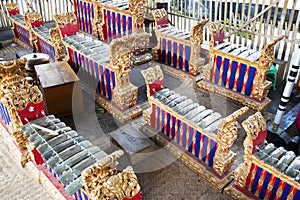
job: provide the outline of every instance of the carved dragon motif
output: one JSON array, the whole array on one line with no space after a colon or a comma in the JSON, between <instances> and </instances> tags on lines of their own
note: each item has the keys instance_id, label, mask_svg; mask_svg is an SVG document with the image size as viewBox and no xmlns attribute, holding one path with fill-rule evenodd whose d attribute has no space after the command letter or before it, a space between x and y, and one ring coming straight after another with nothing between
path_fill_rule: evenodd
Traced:
<instances>
[{"instance_id":1,"label":"carved dragon motif","mask_svg":"<svg viewBox=\"0 0 300 200\"><path fill-rule=\"evenodd\" d=\"M237 119L248 111L249 107L242 107L242 108L236 111L224 119L220 125L219 124L218 133L218 137L217 141L218 145L214 159L213 169L220 175L222 175L229 170L233 163L236 156L231 150L231 148L237 137Z\"/></svg>"},{"instance_id":2,"label":"carved dragon motif","mask_svg":"<svg viewBox=\"0 0 300 200\"><path fill-rule=\"evenodd\" d=\"M130 198L136 195L140 191L140 187L136 176L133 171L132 167L128 167L119 173L116 167L116 159L123 155L125 153L121 150L119 150L102 159L95 164L89 167L82 172L82 177L84 184L85 189L91 199L115 199L120 200L124 198Z\"/></svg>"}]
</instances>

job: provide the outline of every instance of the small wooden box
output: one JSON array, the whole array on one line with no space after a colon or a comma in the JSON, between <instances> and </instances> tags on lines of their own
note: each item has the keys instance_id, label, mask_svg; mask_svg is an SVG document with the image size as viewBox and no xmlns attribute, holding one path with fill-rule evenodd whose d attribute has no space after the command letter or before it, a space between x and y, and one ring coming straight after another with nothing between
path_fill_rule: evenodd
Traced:
<instances>
[{"instance_id":1,"label":"small wooden box","mask_svg":"<svg viewBox=\"0 0 300 200\"><path fill-rule=\"evenodd\" d=\"M82 112L84 110L80 80L74 72L66 61L61 61L52 63L37 65L35 67L36 74L39 82L39 87L43 94L46 108L47 114L53 114L60 117L78 113Z\"/></svg>"}]
</instances>

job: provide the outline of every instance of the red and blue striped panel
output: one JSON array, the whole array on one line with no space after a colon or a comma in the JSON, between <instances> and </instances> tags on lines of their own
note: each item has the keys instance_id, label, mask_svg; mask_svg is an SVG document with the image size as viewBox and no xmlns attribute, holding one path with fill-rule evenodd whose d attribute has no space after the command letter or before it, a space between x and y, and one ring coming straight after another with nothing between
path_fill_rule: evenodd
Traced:
<instances>
[{"instance_id":1,"label":"red and blue striped panel","mask_svg":"<svg viewBox=\"0 0 300 200\"><path fill-rule=\"evenodd\" d=\"M79 190L75 193L74 193L73 197L74 195L75 200L88 200L88 196L87 195L84 191L80 189L81 190Z\"/></svg>"},{"instance_id":2,"label":"red and blue striped panel","mask_svg":"<svg viewBox=\"0 0 300 200\"><path fill-rule=\"evenodd\" d=\"M8 110L0 101L0 115L2 119L2 121L3 121L5 125L9 125L11 121L10 116L8 112Z\"/></svg>"},{"instance_id":3,"label":"red and blue striped panel","mask_svg":"<svg viewBox=\"0 0 300 200\"><path fill-rule=\"evenodd\" d=\"M179 119L174 116L158 106L154 104L152 106L152 117L151 121L154 120L151 124L152 128L160 131L160 134L172 141L178 146L200 161L200 160L206 164L211 167L213 166L213 161L217 147L217 143L212 139L208 137Z\"/></svg>"},{"instance_id":4,"label":"red and blue striped panel","mask_svg":"<svg viewBox=\"0 0 300 200\"><path fill-rule=\"evenodd\" d=\"M178 43L179 42L174 42L171 40L166 39L162 38L160 41L161 47L160 46L161 52L161 62L174 68L178 69L187 73L189 73L189 62L191 54L191 47L187 45Z\"/></svg>"},{"instance_id":5,"label":"red and blue striped panel","mask_svg":"<svg viewBox=\"0 0 300 200\"><path fill-rule=\"evenodd\" d=\"M108 36L108 38L106 37L104 38L109 40L107 41L112 41L113 39L120 38L124 36L128 35L132 33L132 17L130 16L125 15L121 13L116 12L112 10L105 10L104 8L104 15L105 23L103 31L104 31L104 36Z\"/></svg>"},{"instance_id":6,"label":"red and blue striped panel","mask_svg":"<svg viewBox=\"0 0 300 200\"><path fill-rule=\"evenodd\" d=\"M75 5L75 9L77 16L77 18L79 22L79 26L80 30L89 34L91 34L93 33L92 26L92 20L93 20L95 15L94 10L94 4L89 2L78 0L77 1Z\"/></svg>"},{"instance_id":7,"label":"red and blue striped panel","mask_svg":"<svg viewBox=\"0 0 300 200\"><path fill-rule=\"evenodd\" d=\"M17 36L18 34L18 39L19 39L23 42L29 46L32 46L30 45L29 34L29 30L25 29L22 27L16 24L15 25L16 29L18 33Z\"/></svg>"},{"instance_id":8,"label":"red and blue striped panel","mask_svg":"<svg viewBox=\"0 0 300 200\"><path fill-rule=\"evenodd\" d=\"M257 71L255 67L249 66L245 64L234 61L227 58L223 58L222 56L216 55L214 58L214 65L211 72L212 76L211 75L210 81L213 83L229 89L247 96L250 96L252 91L254 79L256 75Z\"/></svg>"},{"instance_id":9,"label":"red and blue striped panel","mask_svg":"<svg viewBox=\"0 0 300 200\"><path fill-rule=\"evenodd\" d=\"M248 175L245 187L249 191L253 194L261 199L274 199L283 200L287 199L288 195L290 195L291 199L297 200L300 199L300 190L294 187L283 181L275 175L265 170L261 167L255 164L252 164L250 171ZM282 193L281 194L277 191L282 191Z\"/></svg>"},{"instance_id":10,"label":"red and blue striped panel","mask_svg":"<svg viewBox=\"0 0 300 200\"><path fill-rule=\"evenodd\" d=\"M38 40L40 48L40 52L44 53L48 55L49 55L51 63L52 62L56 61L55 60L55 54L56 52L53 46L48 43L44 40L42 38L38 37Z\"/></svg>"}]
</instances>

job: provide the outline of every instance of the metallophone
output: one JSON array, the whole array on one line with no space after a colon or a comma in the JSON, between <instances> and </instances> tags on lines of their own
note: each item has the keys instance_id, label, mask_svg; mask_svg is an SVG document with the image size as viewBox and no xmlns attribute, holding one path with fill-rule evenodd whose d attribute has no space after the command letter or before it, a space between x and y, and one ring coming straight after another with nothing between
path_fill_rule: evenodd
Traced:
<instances>
[{"instance_id":1,"label":"metallophone","mask_svg":"<svg viewBox=\"0 0 300 200\"><path fill-rule=\"evenodd\" d=\"M153 50L154 57L157 61L172 67L172 68L177 69L172 71L168 70L173 76L177 77L183 73L183 77L190 75L193 79L197 79L196 76L200 74L199 68L204 65L205 59L201 58L200 57L201 44L203 43L203 30L204 26L208 21L208 19L202 20L195 24L192 28L191 33L185 32L173 26L169 25L168 20L167 12L163 9L157 9L152 11L152 14L155 20L156 30L155 28L155 33L157 37L158 44Z\"/></svg>"},{"instance_id":2,"label":"metallophone","mask_svg":"<svg viewBox=\"0 0 300 200\"><path fill-rule=\"evenodd\" d=\"M1 134L10 145L11 152L18 156L23 167L26 166L34 175L48 190L55 199L108 199L139 200L142 198L139 184L133 170L130 166L120 172L116 169L116 159L123 155L123 151L117 151L109 155L80 136L63 122L52 115L45 117L44 102L41 93L37 86L33 86L26 80L25 67L26 59L20 59L0 64L0 80L1 84L0 93L0 110Z\"/></svg>"},{"instance_id":3,"label":"metallophone","mask_svg":"<svg viewBox=\"0 0 300 200\"><path fill-rule=\"evenodd\" d=\"M30 42L30 32L29 27L26 26L25 20L23 15L21 15L17 5L18 4L12 3L8 4L5 4L10 20L12 23L13 24L12 31L14 35L15 42L23 47L27 49L32 49L33 47Z\"/></svg>"},{"instance_id":4,"label":"metallophone","mask_svg":"<svg viewBox=\"0 0 300 200\"><path fill-rule=\"evenodd\" d=\"M226 195L230 196L235 199L249 199L247 198L256 199L300 199L300 157L296 156L294 152L285 150L283 147L276 147L271 143L268 144L264 142L267 135L266 122L260 113L257 112L242 123L247 135L244 141L244 162L234 171L234 182L224 190ZM257 140L263 141L257 144Z\"/></svg>"},{"instance_id":5,"label":"metallophone","mask_svg":"<svg viewBox=\"0 0 300 200\"><path fill-rule=\"evenodd\" d=\"M60 60L64 56L64 52L56 52L55 49L59 49L54 47L55 45L52 41L52 37L56 38L55 37L55 29L45 27L43 23L41 14L36 12L29 12L24 15L26 25L29 27L30 31L30 41L35 51L43 53L48 54L50 58L50 61L54 62L56 60Z\"/></svg>"},{"instance_id":6,"label":"metallophone","mask_svg":"<svg viewBox=\"0 0 300 200\"><path fill-rule=\"evenodd\" d=\"M236 154L230 150L237 136L237 119L246 113L248 109L246 106L238 110L226 117L193 101L185 96L179 94L167 88L163 88L163 73L158 65L142 71L147 87L147 94L150 108L144 111L143 115L146 120L147 124L150 128L146 130L158 132L159 137L154 138L164 146L167 145L171 152L179 156L179 159L203 178L220 190L232 180L231 171L231 167L235 159ZM182 156L179 152L183 152Z\"/></svg>"},{"instance_id":7,"label":"metallophone","mask_svg":"<svg viewBox=\"0 0 300 200\"><path fill-rule=\"evenodd\" d=\"M109 45L87 35L78 33L79 29L77 20L74 13L65 13L67 14L56 15L55 18L56 22L61 34L57 42L62 42L67 49L69 62L76 72L79 71L79 75L81 82L85 83L85 89L89 90L92 88L96 88L96 94L97 98L96 101L115 117L119 120L123 122L135 117L141 114L141 109L136 106L137 92L137 87L130 83L129 78L130 69L132 64L131 57L131 52L136 48L149 43L149 35L142 31L133 33L134 34L113 40ZM94 93L95 91L89 91Z\"/></svg>"},{"instance_id":8,"label":"metallophone","mask_svg":"<svg viewBox=\"0 0 300 200\"><path fill-rule=\"evenodd\" d=\"M283 36L277 38L267 43L261 51L254 50L247 47L224 41L224 29L222 24L218 23L212 23L208 26L211 34L210 47L209 53L210 57L209 64L200 66L201 76L202 77L201 81L197 82L197 86L201 89L226 97L236 102L249 107L255 110L263 111L270 105L271 100L267 98L268 93L272 83L266 80L266 75L274 61L274 47L277 42L281 40Z\"/></svg>"},{"instance_id":9,"label":"metallophone","mask_svg":"<svg viewBox=\"0 0 300 200\"><path fill-rule=\"evenodd\" d=\"M80 30L86 33L95 35L99 39L110 43L113 39L120 38L124 36L132 34L137 29L143 28L144 16L144 8L145 0L114 1L110 1L102 0L104 1L90 0L77 0L74 5L75 7L75 13L77 17L79 24Z\"/></svg>"}]
</instances>

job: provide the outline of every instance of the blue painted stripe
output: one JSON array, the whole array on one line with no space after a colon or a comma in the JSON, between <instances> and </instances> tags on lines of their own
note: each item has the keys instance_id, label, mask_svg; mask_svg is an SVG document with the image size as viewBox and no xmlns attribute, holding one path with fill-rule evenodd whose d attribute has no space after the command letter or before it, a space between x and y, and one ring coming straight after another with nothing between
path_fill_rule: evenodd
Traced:
<instances>
[{"instance_id":1,"label":"blue painted stripe","mask_svg":"<svg viewBox=\"0 0 300 200\"><path fill-rule=\"evenodd\" d=\"M209 163L207 164L211 167L213 167L213 162L217 147L217 145L215 141L211 139L211 143L210 152Z\"/></svg>"},{"instance_id":2,"label":"blue painted stripe","mask_svg":"<svg viewBox=\"0 0 300 200\"><path fill-rule=\"evenodd\" d=\"M86 15L86 19L85 17L86 21L86 32L89 32L90 16L90 5L91 4L87 3L87 6L86 11L87 9Z\"/></svg>"},{"instance_id":3,"label":"blue painted stripe","mask_svg":"<svg viewBox=\"0 0 300 200\"><path fill-rule=\"evenodd\" d=\"M113 35L114 40L116 37L116 18L115 13L116 12L112 11L112 21Z\"/></svg>"},{"instance_id":4,"label":"blue painted stripe","mask_svg":"<svg viewBox=\"0 0 300 200\"><path fill-rule=\"evenodd\" d=\"M92 3L92 18L94 19L95 14L94 5Z\"/></svg>"},{"instance_id":5,"label":"blue painted stripe","mask_svg":"<svg viewBox=\"0 0 300 200\"><path fill-rule=\"evenodd\" d=\"M220 75L220 71L222 63L222 58L223 57L219 56L217 57L216 68L215 75L214 79L215 77L214 83L217 84L218 84Z\"/></svg>"},{"instance_id":6,"label":"blue painted stripe","mask_svg":"<svg viewBox=\"0 0 300 200\"><path fill-rule=\"evenodd\" d=\"M298 189L297 188L297 192L296 192L294 197L293 200L299 200L300 198L300 190Z\"/></svg>"},{"instance_id":7,"label":"blue painted stripe","mask_svg":"<svg viewBox=\"0 0 300 200\"><path fill-rule=\"evenodd\" d=\"M255 194L259 179L260 179L260 177L262 169L259 167L258 168L256 171L256 172L253 184L251 190L252 193Z\"/></svg>"},{"instance_id":8,"label":"blue painted stripe","mask_svg":"<svg viewBox=\"0 0 300 200\"><path fill-rule=\"evenodd\" d=\"M79 189L78 192L77 191L79 198L79 200L82 200L81 191Z\"/></svg>"},{"instance_id":9,"label":"blue painted stripe","mask_svg":"<svg viewBox=\"0 0 300 200\"><path fill-rule=\"evenodd\" d=\"M167 61L167 65L171 65L171 56L172 46L171 48L172 43L169 39L168 41L168 46Z\"/></svg>"},{"instance_id":10,"label":"blue painted stripe","mask_svg":"<svg viewBox=\"0 0 300 200\"><path fill-rule=\"evenodd\" d=\"M180 144L181 128L181 120L178 119L177 128L178 132L177 130L176 140L177 144Z\"/></svg>"},{"instance_id":11,"label":"blue painted stripe","mask_svg":"<svg viewBox=\"0 0 300 200\"><path fill-rule=\"evenodd\" d=\"M101 84L101 92L104 97L106 97L105 83L104 80L104 69L102 65L100 65L100 70Z\"/></svg>"},{"instance_id":12,"label":"blue painted stripe","mask_svg":"<svg viewBox=\"0 0 300 200\"><path fill-rule=\"evenodd\" d=\"M181 44L179 44L179 69L182 70L183 68L183 45Z\"/></svg>"},{"instance_id":13,"label":"blue painted stripe","mask_svg":"<svg viewBox=\"0 0 300 200\"><path fill-rule=\"evenodd\" d=\"M118 38L121 37L122 37L121 32L121 17L120 13L117 14L118 26Z\"/></svg>"},{"instance_id":14,"label":"blue painted stripe","mask_svg":"<svg viewBox=\"0 0 300 200\"><path fill-rule=\"evenodd\" d=\"M239 75L237 88L237 92L241 93L239 92L241 92L243 88L244 78L246 72L247 66L245 64L241 64Z\"/></svg>"},{"instance_id":15,"label":"blue painted stripe","mask_svg":"<svg viewBox=\"0 0 300 200\"><path fill-rule=\"evenodd\" d=\"M113 39L112 38L111 27L111 15L109 10L107 10L107 19L108 21L107 22L108 26L107 24L108 32L109 40Z\"/></svg>"},{"instance_id":16,"label":"blue painted stripe","mask_svg":"<svg viewBox=\"0 0 300 200\"><path fill-rule=\"evenodd\" d=\"M99 70L98 63L95 62L96 77L97 86L96 91L100 94L101 93L100 84Z\"/></svg>"},{"instance_id":17,"label":"blue painted stripe","mask_svg":"<svg viewBox=\"0 0 300 200\"><path fill-rule=\"evenodd\" d=\"M84 193L84 198L85 200L89 200L88 196Z\"/></svg>"},{"instance_id":18,"label":"blue painted stripe","mask_svg":"<svg viewBox=\"0 0 300 200\"><path fill-rule=\"evenodd\" d=\"M250 67L249 71L248 78L246 86L245 93L246 96L250 96L250 93L251 95L254 80L256 71L256 68L252 67Z\"/></svg>"},{"instance_id":19,"label":"blue painted stripe","mask_svg":"<svg viewBox=\"0 0 300 200\"><path fill-rule=\"evenodd\" d=\"M81 31L82 29L80 21L80 15L81 13L80 8L80 4L79 0L77 0L77 10L78 16L77 17L79 21L79 26Z\"/></svg>"},{"instance_id":20,"label":"blue painted stripe","mask_svg":"<svg viewBox=\"0 0 300 200\"><path fill-rule=\"evenodd\" d=\"M126 15L123 15L122 18L123 32L124 32L123 34L125 37L127 29L126 20Z\"/></svg>"},{"instance_id":21,"label":"blue painted stripe","mask_svg":"<svg viewBox=\"0 0 300 200\"><path fill-rule=\"evenodd\" d=\"M116 72L111 72L112 74L112 78L113 88L117 87L116 86L115 73Z\"/></svg>"},{"instance_id":22,"label":"blue painted stripe","mask_svg":"<svg viewBox=\"0 0 300 200\"><path fill-rule=\"evenodd\" d=\"M166 131L167 137L170 137L170 117L171 117L170 113L167 113L167 122Z\"/></svg>"},{"instance_id":23,"label":"blue painted stripe","mask_svg":"<svg viewBox=\"0 0 300 200\"><path fill-rule=\"evenodd\" d=\"M224 61L223 72L222 77L222 81L221 86L226 86L227 73L229 68L229 64L230 60L227 58L225 58Z\"/></svg>"},{"instance_id":24,"label":"blue painted stripe","mask_svg":"<svg viewBox=\"0 0 300 200\"><path fill-rule=\"evenodd\" d=\"M289 195L289 192L291 188L291 184L290 186L287 182L286 184L283 191L281 198L281 200L286 200L288 195Z\"/></svg>"},{"instance_id":25,"label":"blue painted stripe","mask_svg":"<svg viewBox=\"0 0 300 200\"><path fill-rule=\"evenodd\" d=\"M172 127L171 131L172 135L172 141L175 137L175 130L176 126L175 128L176 124L176 117L173 116L172 119Z\"/></svg>"},{"instance_id":26,"label":"blue painted stripe","mask_svg":"<svg viewBox=\"0 0 300 200\"><path fill-rule=\"evenodd\" d=\"M198 130L196 133L196 140L195 155L198 159L199 158L200 148L201 134Z\"/></svg>"},{"instance_id":27,"label":"blue painted stripe","mask_svg":"<svg viewBox=\"0 0 300 200\"><path fill-rule=\"evenodd\" d=\"M157 130L160 130L160 117L161 111L160 107L157 106L157 126L156 124Z\"/></svg>"},{"instance_id":28,"label":"blue painted stripe","mask_svg":"<svg viewBox=\"0 0 300 200\"><path fill-rule=\"evenodd\" d=\"M162 118L161 120L162 124L161 131L164 135L165 133L165 126L164 128L165 122L165 111L162 109L161 113L162 111Z\"/></svg>"},{"instance_id":29,"label":"blue painted stripe","mask_svg":"<svg viewBox=\"0 0 300 200\"><path fill-rule=\"evenodd\" d=\"M109 69L105 69L106 77L106 84L107 82L106 86L107 84L108 98L110 100L112 100L112 94L110 80L110 73Z\"/></svg>"},{"instance_id":30,"label":"blue painted stripe","mask_svg":"<svg viewBox=\"0 0 300 200\"><path fill-rule=\"evenodd\" d=\"M187 72L188 74L189 70L189 63L191 51L191 47L189 46L185 46L185 59L186 57L185 64L185 72Z\"/></svg>"},{"instance_id":31,"label":"blue painted stripe","mask_svg":"<svg viewBox=\"0 0 300 200\"><path fill-rule=\"evenodd\" d=\"M208 137L204 135L204 138L202 150L202 161L205 162L206 161L207 153L208 141Z\"/></svg>"},{"instance_id":32,"label":"blue painted stripe","mask_svg":"<svg viewBox=\"0 0 300 200\"><path fill-rule=\"evenodd\" d=\"M270 179L272 175L268 172L266 172L266 176L263 183L261 193L260 191L259 197L262 199L264 199L268 186L268 185L270 181Z\"/></svg>"},{"instance_id":33,"label":"blue painted stripe","mask_svg":"<svg viewBox=\"0 0 300 200\"><path fill-rule=\"evenodd\" d=\"M183 126L182 141L181 147L182 145L183 149L186 149L186 142L187 130L187 126L184 122Z\"/></svg>"},{"instance_id":34,"label":"blue painted stripe","mask_svg":"<svg viewBox=\"0 0 300 200\"><path fill-rule=\"evenodd\" d=\"M177 68L177 42L173 42L173 67L176 68Z\"/></svg>"},{"instance_id":35,"label":"blue painted stripe","mask_svg":"<svg viewBox=\"0 0 300 200\"><path fill-rule=\"evenodd\" d=\"M164 63L165 65L166 59L166 39L162 39L162 56L161 60L162 58L162 63Z\"/></svg>"},{"instance_id":36,"label":"blue painted stripe","mask_svg":"<svg viewBox=\"0 0 300 200\"><path fill-rule=\"evenodd\" d=\"M83 31L86 31L85 28L86 30L86 27L84 23L85 19L84 16L85 18L86 12L86 2L83 3L83 8L82 19L83 27Z\"/></svg>"},{"instance_id":37,"label":"blue painted stripe","mask_svg":"<svg viewBox=\"0 0 300 200\"><path fill-rule=\"evenodd\" d=\"M73 196L75 197L75 200L78 200L77 194L75 192Z\"/></svg>"},{"instance_id":38,"label":"blue painted stripe","mask_svg":"<svg viewBox=\"0 0 300 200\"><path fill-rule=\"evenodd\" d=\"M276 178L276 180L272 190L272 193L269 199L274 199L276 195L276 193L278 189L280 183L280 179L278 178Z\"/></svg>"},{"instance_id":39,"label":"blue painted stripe","mask_svg":"<svg viewBox=\"0 0 300 200\"><path fill-rule=\"evenodd\" d=\"M129 34L132 34L133 29L132 24L132 17L128 17L128 24L129 28L128 26Z\"/></svg>"},{"instance_id":40,"label":"blue painted stripe","mask_svg":"<svg viewBox=\"0 0 300 200\"><path fill-rule=\"evenodd\" d=\"M189 135L188 150L191 154L193 149L193 144L194 132L194 128L190 127Z\"/></svg>"},{"instance_id":41,"label":"blue painted stripe","mask_svg":"<svg viewBox=\"0 0 300 200\"><path fill-rule=\"evenodd\" d=\"M232 65L230 77L229 89L233 89L235 83L236 69L237 71L238 62L234 61L233 60Z\"/></svg>"}]
</instances>

